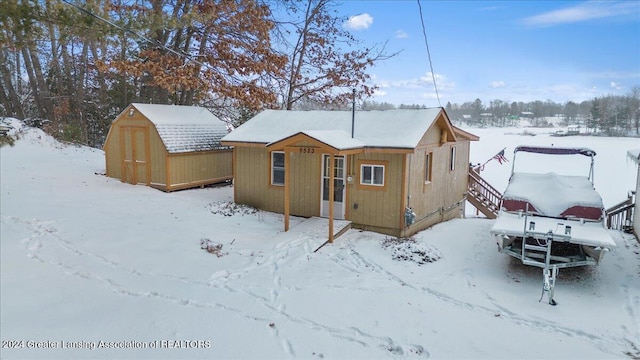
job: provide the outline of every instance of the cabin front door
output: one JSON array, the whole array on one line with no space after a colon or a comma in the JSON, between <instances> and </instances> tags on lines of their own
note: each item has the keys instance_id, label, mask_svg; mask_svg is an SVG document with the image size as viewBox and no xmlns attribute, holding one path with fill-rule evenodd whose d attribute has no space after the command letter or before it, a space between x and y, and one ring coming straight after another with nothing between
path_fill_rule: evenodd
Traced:
<instances>
[{"instance_id":1,"label":"cabin front door","mask_svg":"<svg viewBox=\"0 0 640 360\"><path fill-rule=\"evenodd\" d=\"M345 211L345 181L345 156L334 156L334 163L331 167L330 160L330 155L324 154L323 156L321 200L321 217L329 217L329 191L330 171L333 171L334 177L334 209L333 211L334 219L344 219Z\"/></svg>"},{"instance_id":2,"label":"cabin front door","mask_svg":"<svg viewBox=\"0 0 640 360\"><path fill-rule=\"evenodd\" d=\"M148 184L148 166L149 166L146 141L148 129L140 127L121 127L122 144L121 142L123 176L121 180L131 184Z\"/></svg>"}]
</instances>

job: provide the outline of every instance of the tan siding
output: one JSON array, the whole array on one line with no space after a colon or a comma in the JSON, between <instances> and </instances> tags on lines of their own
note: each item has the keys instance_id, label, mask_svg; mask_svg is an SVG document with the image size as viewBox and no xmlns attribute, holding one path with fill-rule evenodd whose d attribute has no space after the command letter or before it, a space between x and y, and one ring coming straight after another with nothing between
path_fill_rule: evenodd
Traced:
<instances>
[{"instance_id":1,"label":"tan siding","mask_svg":"<svg viewBox=\"0 0 640 360\"><path fill-rule=\"evenodd\" d=\"M234 192L235 202L256 207L263 205L251 190L264 185L259 181L259 176L263 175L261 170L257 170L260 164L260 159L257 154L261 149L236 146L234 149Z\"/></svg>"},{"instance_id":2,"label":"tan siding","mask_svg":"<svg viewBox=\"0 0 640 360\"><path fill-rule=\"evenodd\" d=\"M137 111L132 118L123 112L123 115L115 119L112 123L107 136L104 147L105 154L106 176L123 180L123 174L121 168L123 154L121 150L121 133L120 129L123 127L149 127L149 121Z\"/></svg>"},{"instance_id":3,"label":"tan siding","mask_svg":"<svg viewBox=\"0 0 640 360\"><path fill-rule=\"evenodd\" d=\"M270 156L265 148L249 147L243 147L237 146L234 150L236 153L236 163L234 183L236 197L235 202L248 205L265 210L282 213L284 210L283 203L284 195L284 187L275 187L270 185L270 174L269 170L270 160Z\"/></svg>"},{"instance_id":4,"label":"tan siding","mask_svg":"<svg viewBox=\"0 0 640 360\"><path fill-rule=\"evenodd\" d=\"M411 234L440 222L461 216L461 209L464 209L464 202L460 206L444 213L440 210L449 208L463 199L467 184L469 153L470 147L468 141L439 145L439 137L434 134L440 134L440 130L437 126L429 130L429 133L433 132L432 136L424 136L423 141L415 152L408 157L408 189L409 204L416 214L416 222L407 232ZM432 182L425 183L425 153L432 153ZM450 171L450 150L452 146L456 147L455 171ZM424 141L432 141L435 143L428 143Z\"/></svg>"},{"instance_id":5,"label":"tan siding","mask_svg":"<svg viewBox=\"0 0 640 360\"><path fill-rule=\"evenodd\" d=\"M163 143L154 125L152 125L149 132L150 144L151 175L151 184L162 184L166 185L166 163L165 159L167 155L167 152Z\"/></svg>"},{"instance_id":6,"label":"tan siding","mask_svg":"<svg viewBox=\"0 0 640 360\"><path fill-rule=\"evenodd\" d=\"M441 128L433 124L423 136L419 142L416 148L420 148L426 146L439 145L441 138Z\"/></svg>"},{"instance_id":7,"label":"tan siding","mask_svg":"<svg viewBox=\"0 0 640 360\"><path fill-rule=\"evenodd\" d=\"M169 185L170 189L177 188L183 188L191 184L196 185L203 185L222 181L231 178L232 170L232 151L218 151L191 153L175 154L169 154L169 164L170 181Z\"/></svg>"},{"instance_id":8,"label":"tan siding","mask_svg":"<svg viewBox=\"0 0 640 360\"><path fill-rule=\"evenodd\" d=\"M270 154L265 148L247 147L235 147L236 155L236 164L234 182L235 202L252 206L266 210L280 213L284 212L284 187L271 185L270 162ZM299 154L291 153L290 176L291 181L290 198L290 211L292 215L309 217L319 215L320 179L320 169L319 154Z\"/></svg>"},{"instance_id":9,"label":"tan siding","mask_svg":"<svg viewBox=\"0 0 640 360\"><path fill-rule=\"evenodd\" d=\"M402 211L402 182L403 154L359 154L353 156L353 166L350 171L353 178L353 183L348 185L348 204L349 220L363 227L372 226L383 228L398 228L403 215ZM359 164L362 162L366 163L366 160L381 161L387 162L385 169L385 190L378 190L372 187L359 186L360 178L360 168ZM358 209L354 209L354 204L357 204Z\"/></svg>"},{"instance_id":10,"label":"tan siding","mask_svg":"<svg viewBox=\"0 0 640 360\"><path fill-rule=\"evenodd\" d=\"M291 153L291 160L290 178L291 184L290 198L291 214L293 215L309 217L319 215L320 205L320 189L321 185L320 181L321 173L321 154L307 154Z\"/></svg>"}]
</instances>

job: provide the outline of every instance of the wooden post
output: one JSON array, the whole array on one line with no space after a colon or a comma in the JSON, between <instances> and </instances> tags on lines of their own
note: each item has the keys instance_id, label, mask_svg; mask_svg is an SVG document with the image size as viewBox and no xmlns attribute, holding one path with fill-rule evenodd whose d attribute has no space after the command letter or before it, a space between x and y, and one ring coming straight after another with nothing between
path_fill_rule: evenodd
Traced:
<instances>
[{"instance_id":1,"label":"wooden post","mask_svg":"<svg viewBox=\"0 0 640 360\"><path fill-rule=\"evenodd\" d=\"M289 158L291 153L285 150L284 157L285 155L284 164L284 197L284 230L285 232L289 230L290 205L290 186L289 175L290 171L289 166L290 168L290 162Z\"/></svg>"},{"instance_id":2,"label":"wooden post","mask_svg":"<svg viewBox=\"0 0 640 360\"><path fill-rule=\"evenodd\" d=\"M334 155L332 152L329 159L329 169L330 173L329 180L329 242L333 244L334 230L333 232L334 209L334 175L335 170L334 159Z\"/></svg>"}]
</instances>

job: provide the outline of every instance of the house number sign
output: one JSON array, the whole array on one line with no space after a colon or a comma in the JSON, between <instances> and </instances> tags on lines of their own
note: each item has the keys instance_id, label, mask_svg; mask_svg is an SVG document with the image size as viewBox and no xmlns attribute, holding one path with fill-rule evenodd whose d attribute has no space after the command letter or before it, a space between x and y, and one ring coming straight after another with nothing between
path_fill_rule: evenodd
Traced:
<instances>
[{"instance_id":1,"label":"house number sign","mask_svg":"<svg viewBox=\"0 0 640 360\"><path fill-rule=\"evenodd\" d=\"M315 148L309 147L300 147L299 150L300 153L307 154L313 154L315 152Z\"/></svg>"}]
</instances>

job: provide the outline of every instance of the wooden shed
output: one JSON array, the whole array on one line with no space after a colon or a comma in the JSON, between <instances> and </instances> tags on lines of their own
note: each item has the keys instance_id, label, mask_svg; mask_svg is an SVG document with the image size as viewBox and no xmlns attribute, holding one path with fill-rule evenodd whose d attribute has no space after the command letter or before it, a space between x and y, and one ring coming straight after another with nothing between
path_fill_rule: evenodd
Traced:
<instances>
[{"instance_id":1,"label":"wooden shed","mask_svg":"<svg viewBox=\"0 0 640 360\"><path fill-rule=\"evenodd\" d=\"M288 230L289 215L308 217L317 216L330 218L329 240L333 240L332 219L344 219L352 222L352 226L395 236L409 236L438 222L461 216L464 210L468 178L470 141L477 141L477 137L453 126L443 108L416 110L361 111L354 114L348 111L299 111L265 110L224 137L221 144L234 147L234 198L236 203L244 204L285 215L285 230Z\"/></svg>"},{"instance_id":2,"label":"wooden shed","mask_svg":"<svg viewBox=\"0 0 640 360\"><path fill-rule=\"evenodd\" d=\"M220 139L228 133L227 126L209 111L202 107L134 103L130 105L113 120L104 145L106 165L106 175L131 184L144 184L165 191L171 191L217 183L232 179L232 149L220 144Z\"/></svg>"}]
</instances>

